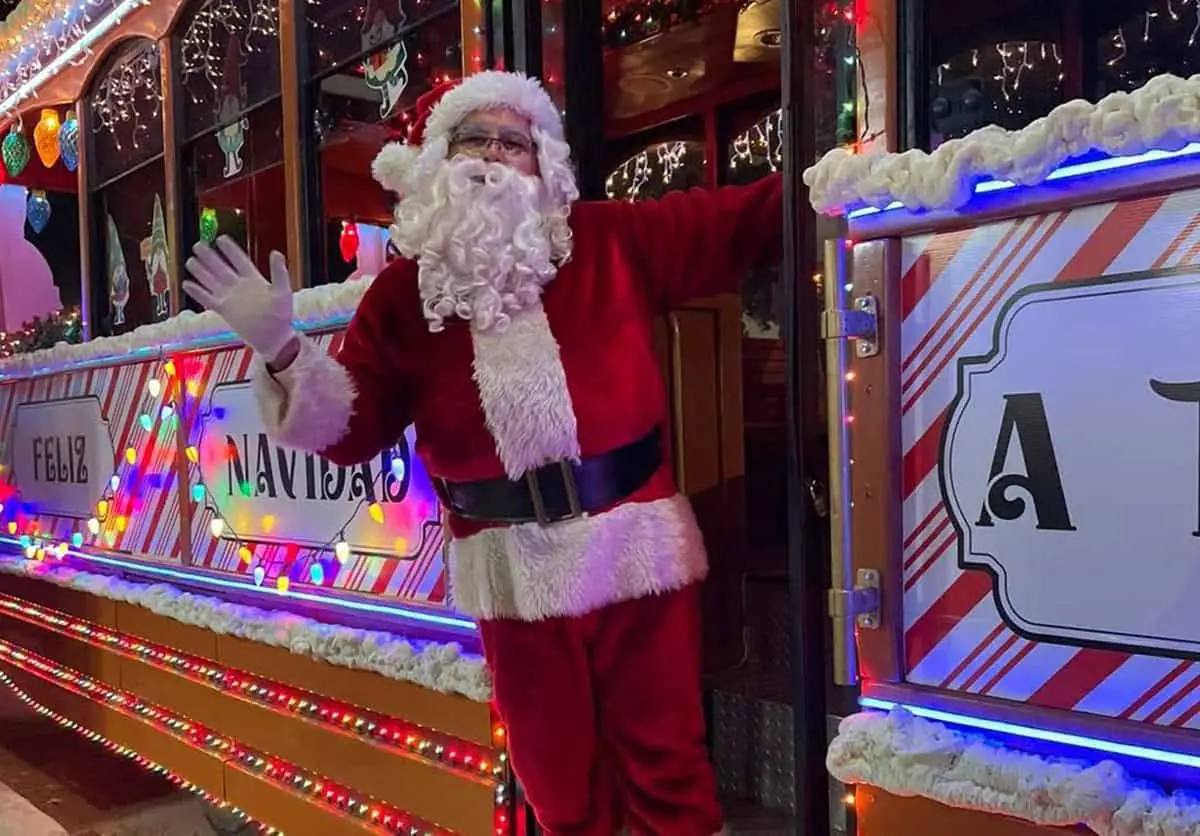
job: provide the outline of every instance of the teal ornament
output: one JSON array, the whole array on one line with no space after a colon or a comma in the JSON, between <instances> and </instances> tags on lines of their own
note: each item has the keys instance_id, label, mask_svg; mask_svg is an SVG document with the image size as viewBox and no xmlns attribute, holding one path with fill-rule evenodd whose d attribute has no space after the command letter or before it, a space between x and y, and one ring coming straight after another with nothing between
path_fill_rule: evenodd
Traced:
<instances>
[{"instance_id":1,"label":"teal ornament","mask_svg":"<svg viewBox=\"0 0 1200 836\"><path fill-rule=\"evenodd\" d=\"M27 221L35 234L39 234L47 227L51 214L51 207L44 191L35 190L30 192L27 202Z\"/></svg>"},{"instance_id":2,"label":"teal ornament","mask_svg":"<svg viewBox=\"0 0 1200 836\"><path fill-rule=\"evenodd\" d=\"M77 170L79 160L78 153L78 140L79 124L74 111L69 111L59 130L58 139L61 159L67 170L73 172Z\"/></svg>"},{"instance_id":3,"label":"teal ornament","mask_svg":"<svg viewBox=\"0 0 1200 836\"><path fill-rule=\"evenodd\" d=\"M23 171L30 159L31 153L29 143L17 125L13 125L8 134L0 145L0 157L2 157L5 168L10 177L16 177Z\"/></svg>"}]
</instances>

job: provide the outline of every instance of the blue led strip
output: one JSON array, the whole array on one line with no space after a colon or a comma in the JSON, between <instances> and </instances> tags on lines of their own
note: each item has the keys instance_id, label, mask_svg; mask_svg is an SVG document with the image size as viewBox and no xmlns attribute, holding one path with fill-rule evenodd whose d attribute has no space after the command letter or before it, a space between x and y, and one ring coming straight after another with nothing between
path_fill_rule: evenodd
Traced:
<instances>
[{"instance_id":1,"label":"blue led strip","mask_svg":"<svg viewBox=\"0 0 1200 836\"><path fill-rule=\"evenodd\" d=\"M1174 151L1153 150L1139 155L1103 158L1066 164L1053 171L1045 178L1045 182L1063 181L1087 175L1117 170L1200 155L1200 142L1196 142ZM985 180L976 184L973 191L975 195L1001 192L1021 188L1036 188L1031 186L1023 187L1010 181L994 180ZM882 208L870 207L860 207L847 213L847 219L852 220L906 208L901 202L896 201Z\"/></svg>"},{"instance_id":2,"label":"blue led strip","mask_svg":"<svg viewBox=\"0 0 1200 836\"><path fill-rule=\"evenodd\" d=\"M1191 768L1200 768L1200 755L1190 754L1090 737L1083 735L988 719L870 697L861 697L859 703L864 708L886 711L899 707L917 716L956 726L1063 745L1107 754L1123 756L1147 761Z\"/></svg>"},{"instance_id":3,"label":"blue led strip","mask_svg":"<svg viewBox=\"0 0 1200 836\"><path fill-rule=\"evenodd\" d=\"M185 584L251 593L265 596L274 595L280 598L309 602L361 613L365 613L458 630L476 631L477 625L466 617L440 615L397 605L380 604L289 589L286 593L251 585L245 581L223 578L141 561L126 560L82 552L71 549L66 553L86 561L141 574L165 578ZM20 548L20 540L8 537L0 537L0 542Z\"/></svg>"}]
</instances>

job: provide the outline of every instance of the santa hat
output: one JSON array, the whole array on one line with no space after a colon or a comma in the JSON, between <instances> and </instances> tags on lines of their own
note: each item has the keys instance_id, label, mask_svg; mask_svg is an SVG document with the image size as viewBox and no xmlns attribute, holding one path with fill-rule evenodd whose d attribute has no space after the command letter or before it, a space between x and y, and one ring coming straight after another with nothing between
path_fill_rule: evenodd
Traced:
<instances>
[{"instance_id":1,"label":"santa hat","mask_svg":"<svg viewBox=\"0 0 1200 836\"><path fill-rule=\"evenodd\" d=\"M411 177L429 171L448 157L451 132L470 114L479 110L502 108L511 110L529 119L532 127L543 135L538 144L539 163L544 173L549 171L562 153L555 154L553 159L547 157L547 144L564 142L562 118L555 104L537 79L515 72L486 71L439 85L419 97L416 103L416 117L408 132L407 143L393 142L385 146L374 160L372 167L373 177L386 188L402 196Z\"/></svg>"}]
</instances>

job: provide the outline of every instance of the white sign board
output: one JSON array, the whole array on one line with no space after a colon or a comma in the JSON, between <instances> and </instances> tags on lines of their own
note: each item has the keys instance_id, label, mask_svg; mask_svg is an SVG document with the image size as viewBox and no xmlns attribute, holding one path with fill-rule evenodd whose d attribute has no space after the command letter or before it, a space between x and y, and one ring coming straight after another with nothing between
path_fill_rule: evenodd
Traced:
<instances>
[{"instance_id":1,"label":"white sign board","mask_svg":"<svg viewBox=\"0 0 1200 836\"><path fill-rule=\"evenodd\" d=\"M200 469L209 503L226 523L222 536L239 540L330 549L343 539L355 552L402 557L415 555L438 517L437 500L428 477L412 455L413 431L409 426L395 446L372 461L353 467L341 467L316 455L282 447L269 437L260 419L251 383L241 382L215 386L204 416L199 447Z\"/></svg>"},{"instance_id":2,"label":"white sign board","mask_svg":"<svg viewBox=\"0 0 1200 836\"><path fill-rule=\"evenodd\" d=\"M959 562L965 567L985 568L993 574L998 608L1012 629L1028 637L1179 655L1200 654L1200 330L1200 270L1188 273L1030 287L1009 301L997 321L990 355L960 360L958 396L947 422L940 459L942 494L959 534Z\"/></svg>"},{"instance_id":3,"label":"white sign board","mask_svg":"<svg viewBox=\"0 0 1200 836\"><path fill-rule=\"evenodd\" d=\"M16 406L13 424L7 443L7 455L13 470L12 477L22 501L33 506L35 513L84 519L94 516L115 469L114 445L98 397L88 396L72 399L20 404Z\"/></svg>"}]
</instances>

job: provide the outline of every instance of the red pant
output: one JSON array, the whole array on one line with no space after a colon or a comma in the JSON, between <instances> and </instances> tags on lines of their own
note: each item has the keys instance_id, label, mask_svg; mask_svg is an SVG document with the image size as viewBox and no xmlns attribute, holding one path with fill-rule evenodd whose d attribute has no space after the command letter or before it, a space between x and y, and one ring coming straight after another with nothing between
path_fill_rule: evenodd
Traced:
<instances>
[{"instance_id":1,"label":"red pant","mask_svg":"<svg viewBox=\"0 0 1200 836\"><path fill-rule=\"evenodd\" d=\"M492 674L496 707L507 727L511 762L542 827L551 835L611 836L623 826L639 836L709 836L721 830L723 818L706 749L700 686L700 650L699 585L675 592L612 605L582 617L526 622L511 620L484 621L479 625Z\"/></svg>"}]
</instances>

